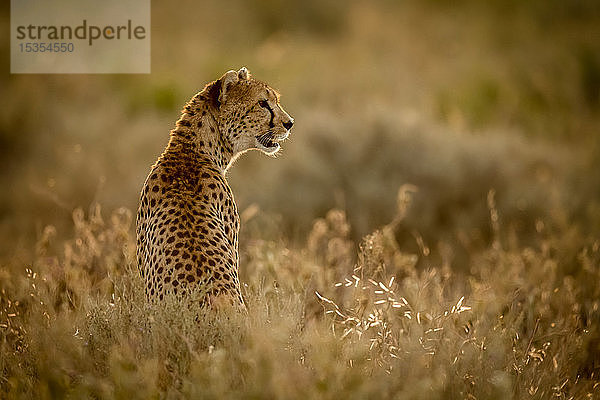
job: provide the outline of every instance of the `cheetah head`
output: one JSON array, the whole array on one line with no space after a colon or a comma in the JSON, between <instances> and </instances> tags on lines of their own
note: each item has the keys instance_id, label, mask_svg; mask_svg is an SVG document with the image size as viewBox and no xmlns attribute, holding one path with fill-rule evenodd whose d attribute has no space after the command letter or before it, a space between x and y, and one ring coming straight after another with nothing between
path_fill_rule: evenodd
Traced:
<instances>
[{"instance_id":1,"label":"cheetah head","mask_svg":"<svg viewBox=\"0 0 600 400\"><path fill-rule=\"evenodd\" d=\"M222 136L231 143L234 155L238 155L248 150L257 149L268 155L274 155L280 150L280 142L288 138L294 120L282 107L279 102L279 94L266 84L252 78L248 70L244 67L237 71L228 71L214 84L218 88L217 111L217 122Z\"/></svg>"}]
</instances>

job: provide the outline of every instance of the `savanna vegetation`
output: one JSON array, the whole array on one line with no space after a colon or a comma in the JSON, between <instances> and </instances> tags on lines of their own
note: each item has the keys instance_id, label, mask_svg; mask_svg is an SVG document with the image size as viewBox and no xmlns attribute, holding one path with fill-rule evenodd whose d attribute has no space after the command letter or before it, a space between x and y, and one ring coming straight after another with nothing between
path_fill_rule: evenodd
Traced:
<instances>
[{"instance_id":1,"label":"savanna vegetation","mask_svg":"<svg viewBox=\"0 0 600 400\"><path fill-rule=\"evenodd\" d=\"M152 4L152 73L148 75L9 75L8 38L0 39L5 70L0 79L4 101L0 116L0 398L249 398L584 399L600 397L600 7L595 1L458 1L451 5L437 1L211 1ZM277 160L253 152L240 159L228 174L243 219L240 235L241 273L248 314L200 311L191 301L170 299L159 306L147 305L135 262L134 220L139 190L151 164L164 146L182 105L208 81L241 65L282 92L282 104L297 121ZM8 30L10 13L4 9L0 21Z\"/></svg>"}]
</instances>

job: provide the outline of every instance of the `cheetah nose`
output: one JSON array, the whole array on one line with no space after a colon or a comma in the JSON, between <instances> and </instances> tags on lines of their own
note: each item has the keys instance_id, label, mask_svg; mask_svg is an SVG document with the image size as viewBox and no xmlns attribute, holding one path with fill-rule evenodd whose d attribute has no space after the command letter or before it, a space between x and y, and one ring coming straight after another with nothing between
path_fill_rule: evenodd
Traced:
<instances>
[{"instance_id":1,"label":"cheetah nose","mask_svg":"<svg viewBox=\"0 0 600 400\"><path fill-rule=\"evenodd\" d=\"M288 130L292 128L294 121L295 120L291 119L288 121L283 123L283 126Z\"/></svg>"}]
</instances>

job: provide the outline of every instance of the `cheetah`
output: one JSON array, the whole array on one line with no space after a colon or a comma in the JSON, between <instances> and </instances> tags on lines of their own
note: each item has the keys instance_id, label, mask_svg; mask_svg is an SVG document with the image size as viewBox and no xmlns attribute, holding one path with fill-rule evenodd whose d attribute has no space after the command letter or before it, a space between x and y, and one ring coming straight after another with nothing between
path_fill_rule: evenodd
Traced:
<instances>
[{"instance_id":1,"label":"cheetah","mask_svg":"<svg viewBox=\"0 0 600 400\"><path fill-rule=\"evenodd\" d=\"M226 173L238 156L249 150L256 149L268 155L275 155L280 149L280 142L288 138L294 119L279 105L279 93L266 84L251 77L245 66L238 71L228 71L221 78L208 84L185 105L165 149L151 169L143 186L136 220L137 260L147 296L152 301L160 301L168 294L181 296L194 290L200 291L202 304L214 307L224 304L245 308L238 276L239 261L238 250L239 215L232 191L226 179Z\"/></svg>"}]
</instances>

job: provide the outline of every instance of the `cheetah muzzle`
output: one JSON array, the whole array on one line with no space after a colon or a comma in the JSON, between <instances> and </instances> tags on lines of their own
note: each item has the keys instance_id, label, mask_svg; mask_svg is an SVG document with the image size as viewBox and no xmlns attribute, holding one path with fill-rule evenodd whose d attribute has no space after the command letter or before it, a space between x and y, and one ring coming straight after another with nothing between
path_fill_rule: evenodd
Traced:
<instances>
[{"instance_id":1,"label":"cheetah muzzle","mask_svg":"<svg viewBox=\"0 0 600 400\"><path fill-rule=\"evenodd\" d=\"M169 294L180 296L193 292L202 293L201 303L213 307L229 304L244 308L238 275L239 263L238 246L239 216L233 194L226 180L226 173L238 156L249 150L255 149L274 156L280 149L280 143L288 138L294 121L280 105L278 93L266 84L252 78L245 67L238 71L228 71L219 79L208 84L186 104L179 119L171 133L168 145L151 169L142 190L136 224L137 248L137 260L148 298L154 302L163 300Z\"/></svg>"},{"instance_id":2,"label":"cheetah muzzle","mask_svg":"<svg viewBox=\"0 0 600 400\"><path fill-rule=\"evenodd\" d=\"M283 141L289 137L289 130L285 134L281 135L275 135L271 132L268 132L261 135L256 136L257 141L260 146L262 151L268 154L274 154L278 152L280 148L279 142Z\"/></svg>"}]
</instances>

